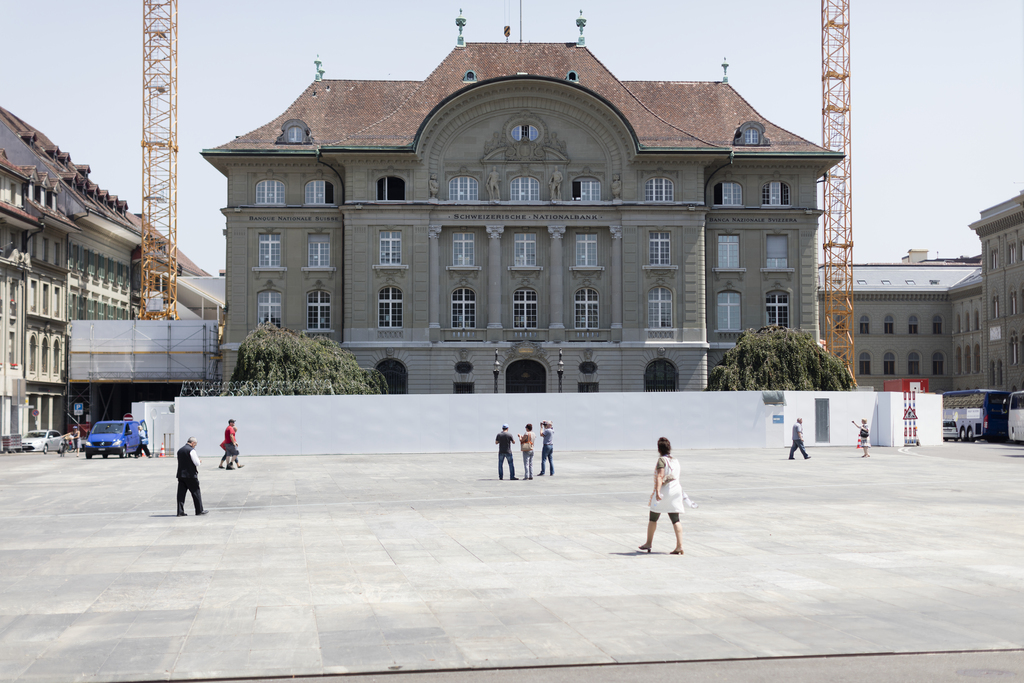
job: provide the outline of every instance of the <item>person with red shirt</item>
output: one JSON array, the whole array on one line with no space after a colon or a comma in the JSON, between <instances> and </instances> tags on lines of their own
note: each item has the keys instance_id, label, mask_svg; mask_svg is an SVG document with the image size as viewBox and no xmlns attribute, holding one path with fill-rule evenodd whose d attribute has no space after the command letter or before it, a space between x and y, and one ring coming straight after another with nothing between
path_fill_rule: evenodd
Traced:
<instances>
[{"instance_id":1,"label":"person with red shirt","mask_svg":"<svg viewBox=\"0 0 1024 683\"><path fill-rule=\"evenodd\" d=\"M224 440L221 444L221 448L225 450L225 453L218 468L225 469L225 460L227 465L226 470L232 470L234 465L240 468L245 466L238 462L238 458L239 452L237 448L237 444L235 423L235 419L230 419L226 428Z\"/></svg>"}]
</instances>

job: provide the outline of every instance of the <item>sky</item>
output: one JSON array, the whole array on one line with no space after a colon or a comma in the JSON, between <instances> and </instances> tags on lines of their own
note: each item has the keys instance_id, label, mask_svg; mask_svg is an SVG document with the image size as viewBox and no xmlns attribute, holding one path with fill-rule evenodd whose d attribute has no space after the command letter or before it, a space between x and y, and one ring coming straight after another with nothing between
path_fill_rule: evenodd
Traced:
<instances>
[{"instance_id":1,"label":"sky","mask_svg":"<svg viewBox=\"0 0 1024 683\"><path fill-rule=\"evenodd\" d=\"M932 258L980 254L979 240L967 226L984 210L1024 191L1024 0L850 0L854 257L856 262L897 262L910 248L927 248ZM213 275L225 264L222 208L226 202L226 179L199 155L202 149L218 146L279 116L314 78L313 60L319 55L328 78L423 80L455 45L458 10L464 11L467 42L500 42L504 24L512 24L512 41L519 40L519 0L393 0L385 5L339 0L302 5L266 0L179 0L179 249ZM584 10L587 47L621 80L721 80L723 58L728 58L730 83L768 120L816 143L821 143L821 36L819 0L716 0L712 2L576 0L522 0L524 42L567 42L579 36L574 19ZM0 0L5 27L0 47L0 104L42 131L77 162L91 165L91 179L141 211L142 0L52 0L45 4Z\"/></svg>"}]
</instances>

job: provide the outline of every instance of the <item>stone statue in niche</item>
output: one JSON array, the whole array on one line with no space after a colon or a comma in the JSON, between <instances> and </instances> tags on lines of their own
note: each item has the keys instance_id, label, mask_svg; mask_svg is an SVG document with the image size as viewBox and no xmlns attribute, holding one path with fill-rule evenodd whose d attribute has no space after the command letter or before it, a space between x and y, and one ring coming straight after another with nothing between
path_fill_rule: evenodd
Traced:
<instances>
[{"instance_id":1,"label":"stone statue in niche","mask_svg":"<svg viewBox=\"0 0 1024 683\"><path fill-rule=\"evenodd\" d=\"M488 176L487 180L486 187L490 200L494 202L500 201L500 191L499 176L496 167L492 167L492 170Z\"/></svg>"},{"instance_id":2,"label":"stone statue in niche","mask_svg":"<svg viewBox=\"0 0 1024 683\"><path fill-rule=\"evenodd\" d=\"M621 199L622 185L619 174L614 174L613 179L611 185L611 190L613 199Z\"/></svg>"},{"instance_id":3,"label":"stone statue in niche","mask_svg":"<svg viewBox=\"0 0 1024 683\"><path fill-rule=\"evenodd\" d=\"M430 198L436 198L438 194L439 190L439 184L437 178L437 174L431 174L428 185L429 187L429 194Z\"/></svg>"},{"instance_id":4,"label":"stone statue in niche","mask_svg":"<svg viewBox=\"0 0 1024 683\"><path fill-rule=\"evenodd\" d=\"M549 181L549 194L551 202L560 200L561 190L561 184L563 179L563 175L556 167Z\"/></svg>"}]
</instances>

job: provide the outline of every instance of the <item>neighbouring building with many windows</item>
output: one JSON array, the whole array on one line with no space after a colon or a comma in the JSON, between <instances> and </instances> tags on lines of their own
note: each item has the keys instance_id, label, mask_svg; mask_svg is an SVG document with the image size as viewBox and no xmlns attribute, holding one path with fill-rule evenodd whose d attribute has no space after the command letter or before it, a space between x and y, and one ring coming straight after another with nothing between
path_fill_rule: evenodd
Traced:
<instances>
[{"instance_id":1,"label":"neighbouring building with many windows","mask_svg":"<svg viewBox=\"0 0 1024 683\"><path fill-rule=\"evenodd\" d=\"M915 249L900 263L854 265L853 272L855 378L859 386L881 391L885 380L900 378L928 378L930 392L957 389L958 375L954 348L960 331L961 299L980 277L978 257L946 260L927 260L927 251ZM824 277L823 266L818 273Z\"/></svg>"},{"instance_id":2,"label":"neighbouring building with many windows","mask_svg":"<svg viewBox=\"0 0 1024 683\"><path fill-rule=\"evenodd\" d=\"M354 353L362 366L382 370L393 392L473 393L553 391L653 391L705 388L708 372L744 330L773 323L817 334L817 181L840 157L766 120L726 82L620 81L586 48L569 44L497 44L459 46L422 82L314 80L276 120L203 154L226 177L227 299L225 377L232 371L238 344L263 321L337 340Z\"/></svg>"}]
</instances>

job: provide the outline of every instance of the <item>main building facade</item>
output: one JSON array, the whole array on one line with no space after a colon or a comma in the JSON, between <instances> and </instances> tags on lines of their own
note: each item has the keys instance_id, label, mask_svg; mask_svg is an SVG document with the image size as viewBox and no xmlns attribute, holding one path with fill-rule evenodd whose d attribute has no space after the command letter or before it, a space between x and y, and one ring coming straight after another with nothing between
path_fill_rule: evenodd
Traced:
<instances>
[{"instance_id":1,"label":"main building facade","mask_svg":"<svg viewBox=\"0 0 1024 683\"><path fill-rule=\"evenodd\" d=\"M816 182L840 157L765 120L725 82L626 82L617 80L587 49L570 44L472 44L455 49L423 82L315 80L276 120L203 155L227 177L227 300L225 376L230 376L238 343L262 321L332 338L353 352L362 366L381 369L393 391L418 393L558 391L627 391L702 389L709 369L746 329L776 323L817 334L816 257L818 216Z\"/></svg>"}]
</instances>

